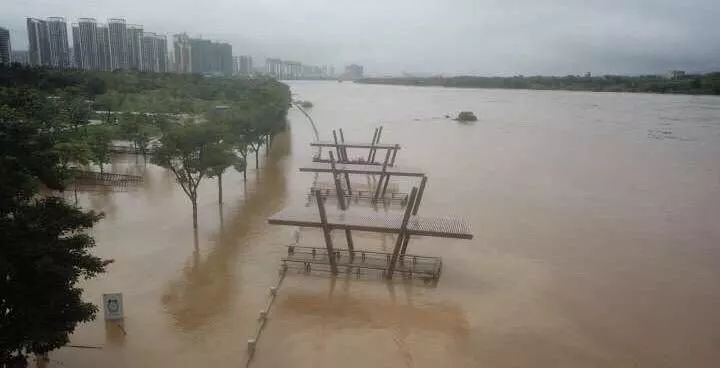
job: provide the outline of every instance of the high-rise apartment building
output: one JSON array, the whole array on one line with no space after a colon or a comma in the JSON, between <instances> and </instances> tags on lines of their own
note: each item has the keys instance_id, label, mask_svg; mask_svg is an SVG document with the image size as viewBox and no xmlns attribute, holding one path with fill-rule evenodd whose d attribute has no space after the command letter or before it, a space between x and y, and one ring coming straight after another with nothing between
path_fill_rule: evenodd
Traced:
<instances>
[{"instance_id":1,"label":"high-rise apartment building","mask_svg":"<svg viewBox=\"0 0 720 368\"><path fill-rule=\"evenodd\" d=\"M0 27L0 64L7 64L11 62L11 57L12 51L10 39L10 34L8 29Z\"/></svg>"},{"instance_id":2,"label":"high-rise apartment building","mask_svg":"<svg viewBox=\"0 0 720 368\"><path fill-rule=\"evenodd\" d=\"M231 75L233 72L232 48L230 44L217 42L213 42L209 40L195 39L189 38L190 50L190 54L191 72L196 73L220 74Z\"/></svg>"},{"instance_id":3,"label":"high-rise apartment building","mask_svg":"<svg viewBox=\"0 0 720 368\"><path fill-rule=\"evenodd\" d=\"M97 69L103 71L111 71L111 57L110 46L109 29L105 24L97 25L97 43L98 65Z\"/></svg>"},{"instance_id":4,"label":"high-rise apartment building","mask_svg":"<svg viewBox=\"0 0 720 368\"><path fill-rule=\"evenodd\" d=\"M128 53L128 43L129 43L125 19L117 18L112 19L108 19L109 44L110 50L110 70L127 69L129 60Z\"/></svg>"},{"instance_id":5,"label":"high-rise apartment building","mask_svg":"<svg viewBox=\"0 0 720 368\"><path fill-rule=\"evenodd\" d=\"M359 79L363 78L364 73L364 69L362 65L352 64L347 66L346 65L345 70L344 77L352 80Z\"/></svg>"},{"instance_id":6,"label":"high-rise apartment building","mask_svg":"<svg viewBox=\"0 0 720 368\"><path fill-rule=\"evenodd\" d=\"M183 33L184 34L177 34L173 36L174 57L175 65L175 71L179 73L192 73L192 49L190 39L187 34Z\"/></svg>"},{"instance_id":7,"label":"high-rise apartment building","mask_svg":"<svg viewBox=\"0 0 720 368\"><path fill-rule=\"evenodd\" d=\"M127 25L127 37L128 41L127 44L128 66L129 69L138 70L142 70L142 50L143 36L144 32L143 30L143 26L139 25Z\"/></svg>"},{"instance_id":8,"label":"high-rise apartment building","mask_svg":"<svg viewBox=\"0 0 720 368\"><path fill-rule=\"evenodd\" d=\"M49 66L57 68L66 68L70 66L71 62L69 50L67 30L67 25L64 18L60 17L51 17L44 20L33 18L27 18L28 48L29 64L35 66Z\"/></svg>"},{"instance_id":9,"label":"high-rise apartment building","mask_svg":"<svg viewBox=\"0 0 720 368\"><path fill-rule=\"evenodd\" d=\"M82 67L80 43L79 27L76 22L71 25L72 31L72 38L73 44L72 53L73 67L76 68L81 69Z\"/></svg>"},{"instance_id":10,"label":"high-rise apartment building","mask_svg":"<svg viewBox=\"0 0 720 368\"><path fill-rule=\"evenodd\" d=\"M303 67L301 63L296 61L283 61L282 66L282 70L280 78L289 79L296 79L301 77L302 73Z\"/></svg>"},{"instance_id":11,"label":"high-rise apartment building","mask_svg":"<svg viewBox=\"0 0 720 368\"><path fill-rule=\"evenodd\" d=\"M234 73L239 75L250 76L253 72L253 61L251 56L233 56L234 66Z\"/></svg>"},{"instance_id":12,"label":"high-rise apartment building","mask_svg":"<svg viewBox=\"0 0 720 368\"><path fill-rule=\"evenodd\" d=\"M97 24L95 18L80 18L78 21L78 36L77 40L80 44L73 44L74 50L79 50L79 54L80 68L86 70L99 70L98 39L97 41L98 31Z\"/></svg>"},{"instance_id":13,"label":"high-rise apartment building","mask_svg":"<svg viewBox=\"0 0 720 368\"><path fill-rule=\"evenodd\" d=\"M156 43L157 39L155 33L145 32L142 39L142 71L151 72L156 71L157 65L157 47Z\"/></svg>"},{"instance_id":14,"label":"high-rise apartment building","mask_svg":"<svg viewBox=\"0 0 720 368\"><path fill-rule=\"evenodd\" d=\"M175 61L175 66L174 70L179 73L196 73L219 74L232 75L236 68L232 54L232 47L229 43L215 42L198 38L191 38L185 33L173 35L173 54Z\"/></svg>"},{"instance_id":15,"label":"high-rise apartment building","mask_svg":"<svg viewBox=\"0 0 720 368\"><path fill-rule=\"evenodd\" d=\"M142 49L142 71L153 72L168 72L168 60L167 41L166 36L148 32L145 32L143 36Z\"/></svg>"},{"instance_id":16,"label":"high-rise apartment building","mask_svg":"<svg viewBox=\"0 0 720 368\"><path fill-rule=\"evenodd\" d=\"M282 72L282 65L283 63L281 59L273 58L270 58L266 59L265 69L265 73L274 77L278 78L281 76Z\"/></svg>"},{"instance_id":17,"label":"high-rise apartment building","mask_svg":"<svg viewBox=\"0 0 720 368\"><path fill-rule=\"evenodd\" d=\"M232 75L233 71L232 54L232 46L227 43L214 43L217 62L217 68L216 70L225 75Z\"/></svg>"},{"instance_id":18,"label":"high-rise apartment building","mask_svg":"<svg viewBox=\"0 0 720 368\"><path fill-rule=\"evenodd\" d=\"M29 64L33 66L48 65L50 64L50 43L48 37L48 30L47 23L43 20L32 18L26 18L28 37Z\"/></svg>"},{"instance_id":19,"label":"high-rise apartment building","mask_svg":"<svg viewBox=\"0 0 720 368\"><path fill-rule=\"evenodd\" d=\"M198 39L190 39L191 51L191 68L193 73L209 73L217 68L213 63L213 57L212 42L208 40Z\"/></svg>"},{"instance_id":20,"label":"high-rise apartment building","mask_svg":"<svg viewBox=\"0 0 720 368\"><path fill-rule=\"evenodd\" d=\"M64 18L60 17L50 17L45 21L47 30L47 35L49 46L49 57L45 65L47 65L58 68L67 68L71 66L71 61L68 41L67 24Z\"/></svg>"},{"instance_id":21,"label":"high-rise apartment building","mask_svg":"<svg viewBox=\"0 0 720 368\"><path fill-rule=\"evenodd\" d=\"M157 67L156 72L164 73L169 71L168 68L168 52L167 39L165 35L156 35L156 43L155 43L157 59Z\"/></svg>"}]
</instances>

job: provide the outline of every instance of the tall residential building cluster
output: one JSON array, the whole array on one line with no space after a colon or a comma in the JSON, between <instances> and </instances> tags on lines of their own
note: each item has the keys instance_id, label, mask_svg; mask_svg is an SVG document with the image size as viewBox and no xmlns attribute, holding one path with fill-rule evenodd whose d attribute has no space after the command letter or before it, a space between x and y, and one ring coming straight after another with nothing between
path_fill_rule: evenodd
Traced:
<instances>
[{"instance_id":1,"label":"tall residential building cluster","mask_svg":"<svg viewBox=\"0 0 720 368\"><path fill-rule=\"evenodd\" d=\"M0 27L0 64L10 63L11 59L12 51L10 39L10 34L8 29Z\"/></svg>"},{"instance_id":2,"label":"tall residential building cluster","mask_svg":"<svg viewBox=\"0 0 720 368\"><path fill-rule=\"evenodd\" d=\"M243 75L247 76L253 74L253 61L252 57L248 56L233 56L234 69L234 73L238 75Z\"/></svg>"},{"instance_id":3,"label":"tall residential building cluster","mask_svg":"<svg viewBox=\"0 0 720 368\"><path fill-rule=\"evenodd\" d=\"M236 70L234 60L232 54L232 47L229 43L215 42L198 38L191 38L186 33L173 35L173 43L175 66L175 71L179 73L192 73L215 74L232 75ZM252 64L251 58L249 63Z\"/></svg>"},{"instance_id":4,"label":"tall residential building cluster","mask_svg":"<svg viewBox=\"0 0 720 368\"><path fill-rule=\"evenodd\" d=\"M98 24L94 18L80 18L77 24L73 24L73 47L75 51L75 62L77 67L87 70L100 70L104 71L123 70L137 70L155 72L168 72L168 63L167 40L165 36L145 31L141 25L127 25L125 19L119 18L108 19L108 24Z\"/></svg>"},{"instance_id":5,"label":"tall residential building cluster","mask_svg":"<svg viewBox=\"0 0 720 368\"><path fill-rule=\"evenodd\" d=\"M302 63L295 61L282 60L277 58L266 58L264 73L280 79L318 78L334 77L334 67L322 66L303 65Z\"/></svg>"},{"instance_id":6,"label":"tall residential building cluster","mask_svg":"<svg viewBox=\"0 0 720 368\"><path fill-rule=\"evenodd\" d=\"M355 64L352 64L345 67L345 72L343 76L345 78L352 80L360 79L363 78L364 74L364 70L363 66Z\"/></svg>"},{"instance_id":7,"label":"tall residential building cluster","mask_svg":"<svg viewBox=\"0 0 720 368\"><path fill-rule=\"evenodd\" d=\"M254 67L252 56L233 56L232 46L228 43L190 37L185 33L173 35L171 50L166 36L146 31L142 25L127 24L124 18L109 18L106 23L98 23L95 18L80 18L69 27L64 17L51 17L44 19L27 17L26 21L28 41L28 50L12 50L10 44L10 31L0 26L0 63L17 62L34 66L47 66L57 68L73 68L97 71L133 70L152 72L168 72L250 76L257 73L269 75L281 79L324 78L335 77L335 67L307 65L295 61L267 58L264 66ZM356 78L363 76L362 66L349 65L342 77Z\"/></svg>"},{"instance_id":8,"label":"tall residential building cluster","mask_svg":"<svg viewBox=\"0 0 720 368\"><path fill-rule=\"evenodd\" d=\"M68 43L67 23L63 17L52 17L47 19L27 18L28 46L28 64L35 66L39 65L60 68L76 67L80 69L106 71L135 69L145 71L168 72L168 63L167 40L164 36L144 31L141 25L127 25L124 18L109 18L107 24L98 23L95 18L79 18L76 23L71 24L72 50Z\"/></svg>"}]
</instances>

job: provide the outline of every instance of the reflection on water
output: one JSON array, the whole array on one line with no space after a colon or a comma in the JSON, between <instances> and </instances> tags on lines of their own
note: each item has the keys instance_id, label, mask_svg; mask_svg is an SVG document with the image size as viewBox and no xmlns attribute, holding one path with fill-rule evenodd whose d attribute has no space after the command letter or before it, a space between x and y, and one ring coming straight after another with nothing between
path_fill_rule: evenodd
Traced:
<instances>
[{"instance_id":1,"label":"reflection on water","mask_svg":"<svg viewBox=\"0 0 720 368\"><path fill-rule=\"evenodd\" d=\"M317 323L336 324L341 325L345 328L361 327L366 328L384 328L388 327L412 330L428 330L445 334L453 338L467 338L469 327L461 308L444 304L434 305L427 305L420 307L414 306L411 300L412 294L405 294L409 300L398 303L394 298L386 301L360 298L352 296L345 292L330 295L312 294L290 290L285 298L278 306L279 312L288 318L295 314L318 319ZM313 324L308 324L301 327L308 328Z\"/></svg>"},{"instance_id":2,"label":"reflection on water","mask_svg":"<svg viewBox=\"0 0 720 368\"><path fill-rule=\"evenodd\" d=\"M252 245L249 241L253 229L262 226L269 215L281 209L286 193L285 166L281 159L289 153L289 138L286 132L275 139L273 151L262 171L255 178L255 191L241 201L225 220L221 209L220 220L221 226L215 237L215 245L202 258L197 250L193 252L192 261L186 266L180 279L170 281L167 289L163 294L162 300L165 307L177 326L189 332L206 325L209 319L222 312L226 312L231 298L237 297L239 290L235 285L243 281L234 274L234 266L237 262L236 258L243 247Z\"/></svg>"},{"instance_id":3,"label":"reflection on water","mask_svg":"<svg viewBox=\"0 0 720 368\"><path fill-rule=\"evenodd\" d=\"M314 101L312 113L323 139L331 139L330 130L342 128L347 141L370 139L375 126L384 125L383 142L401 143L397 165L422 167L429 177L421 210L422 214L467 216L476 234L472 241L412 238L411 253L443 257L443 275L435 288L409 283L289 275L285 280L258 348L252 367L438 367L715 367L720 359L720 248L720 165L720 99L714 97L544 91L476 90L291 81L296 98ZM250 169L247 183L232 169L223 179L225 205L218 206L216 180L206 180L200 188L198 237L193 236L190 203L167 171L129 156L116 156L112 171L144 173L145 182L133 191L79 193L80 205L107 212L107 217L93 231L99 256L116 260L107 274L85 283L86 299L98 303L103 292L124 292L126 335L118 336L100 320L81 326L71 338L75 345L102 345L103 349L63 349L51 355L51 364L77 367L240 366L245 363L245 340L254 334L257 316L278 276L276 270L295 229L267 225L264 218L287 205L304 206L313 176L296 171L311 159L312 129L299 111L292 109L289 118L292 131L278 138L260 170ZM392 248L393 237L357 233L355 245L377 250ZM480 120L467 126L440 117L473 110ZM323 239L316 231L302 231L302 239L311 243ZM400 180L397 189L405 192L412 183ZM337 233L334 240L344 245L344 234Z\"/></svg>"}]
</instances>

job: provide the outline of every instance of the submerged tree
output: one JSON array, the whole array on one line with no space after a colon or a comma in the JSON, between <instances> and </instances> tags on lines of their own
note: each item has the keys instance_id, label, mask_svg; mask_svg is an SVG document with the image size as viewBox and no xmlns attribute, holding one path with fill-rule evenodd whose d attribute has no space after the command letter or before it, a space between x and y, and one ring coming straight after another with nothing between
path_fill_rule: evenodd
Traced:
<instances>
[{"instance_id":1,"label":"submerged tree","mask_svg":"<svg viewBox=\"0 0 720 368\"><path fill-rule=\"evenodd\" d=\"M251 111L237 114L225 120L228 139L244 160L243 170L244 178L246 178L247 157L249 152L255 153L255 168L259 169L259 162L260 152L263 145L269 150L273 137L278 133L285 129L285 114L286 110L265 106L260 106Z\"/></svg>"},{"instance_id":2,"label":"submerged tree","mask_svg":"<svg viewBox=\"0 0 720 368\"><path fill-rule=\"evenodd\" d=\"M104 164L109 163L111 158L111 153L110 146L112 142L113 133L111 127L102 125L96 125L87 128L87 139L90 156L91 161L98 165L101 173L104 173Z\"/></svg>"},{"instance_id":3,"label":"submerged tree","mask_svg":"<svg viewBox=\"0 0 720 368\"><path fill-rule=\"evenodd\" d=\"M145 157L148 151L150 143L154 136L158 135L160 131L152 117L142 114L123 114L119 121L119 127L120 137L133 142L136 152L141 154Z\"/></svg>"},{"instance_id":4,"label":"submerged tree","mask_svg":"<svg viewBox=\"0 0 720 368\"><path fill-rule=\"evenodd\" d=\"M227 158L226 154L227 146L216 143L220 140L219 132L215 127L208 124L189 124L180 125L165 132L160 141L161 145L153 152L153 161L157 164L170 170L175 176L179 184L192 203L193 227L197 229L197 210L198 188L203 178L216 174L219 167L227 167L224 162Z\"/></svg>"},{"instance_id":5,"label":"submerged tree","mask_svg":"<svg viewBox=\"0 0 720 368\"><path fill-rule=\"evenodd\" d=\"M222 176L229 167L233 166L237 168L243 159L235 155L232 149L232 146L223 142L217 142L211 146L206 155L213 157L208 157L208 161L213 162L208 174L209 177L216 177L218 180L218 203L222 205L223 197Z\"/></svg>"},{"instance_id":6,"label":"submerged tree","mask_svg":"<svg viewBox=\"0 0 720 368\"><path fill-rule=\"evenodd\" d=\"M105 271L106 263L88 252L94 245L94 239L85 231L102 217L92 211L86 212L67 204L61 198L39 195L39 186L61 191L67 174L55 145L60 128L47 126L54 121L44 120L28 105L22 107L6 105L7 100L0 100L0 233L2 237L0 244L0 367L26 365L26 354L42 355L65 345L78 323L94 319L98 307L82 300L82 289L76 286L79 280L93 277Z\"/></svg>"},{"instance_id":7,"label":"submerged tree","mask_svg":"<svg viewBox=\"0 0 720 368\"><path fill-rule=\"evenodd\" d=\"M232 115L225 109L220 110L217 106L205 115L211 118L213 123L209 123L210 128L216 130L218 140L211 151L216 156L213 160L216 165L210 169L209 177L217 177L218 187L218 203L222 206L223 198L222 177L227 168L231 166L240 167L238 161L244 161L245 156L239 157L236 155L234 142L230 133L230 126L228 123L228 117Z\"/></svg>"}]
</instances>

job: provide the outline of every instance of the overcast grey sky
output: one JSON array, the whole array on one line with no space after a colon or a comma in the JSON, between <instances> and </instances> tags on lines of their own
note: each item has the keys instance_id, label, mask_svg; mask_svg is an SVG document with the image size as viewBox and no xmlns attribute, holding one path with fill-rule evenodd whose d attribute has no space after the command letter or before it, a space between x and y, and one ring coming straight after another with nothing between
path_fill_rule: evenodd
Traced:
<instances>
[{"instance_id":1,"label":"overcast grey sky","mask_svg":"<svg viewBox=\"0 0 720 368\"><path fill-rule=\"evenodd\" d=\"M190 34L231 42L234 55L249 54L254 56L256 64L264 62L264 57L278 57L310 64L331 64L338 68L347 63L363 63L367 73L378 75L406 72L481 75L615 73L621 74L660 73L672 69L695 71L720 71L720 0L464 0L206 0L3 0L0 6L0 25L11 29L14 49L26 49L27 43L24 17L64 16L72 23L79 17L96 17L100 23L111 17L125 17L129 23L143 24L146 30L170 35L184 31Z\"/></svg>"}]
</instances>

